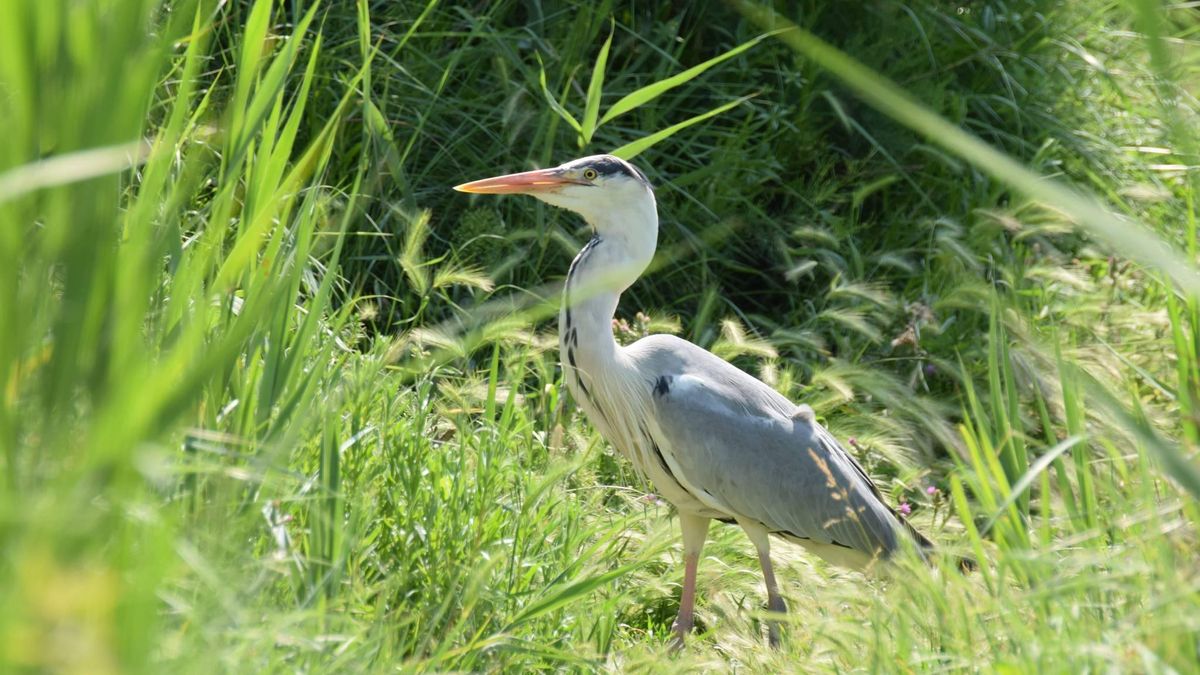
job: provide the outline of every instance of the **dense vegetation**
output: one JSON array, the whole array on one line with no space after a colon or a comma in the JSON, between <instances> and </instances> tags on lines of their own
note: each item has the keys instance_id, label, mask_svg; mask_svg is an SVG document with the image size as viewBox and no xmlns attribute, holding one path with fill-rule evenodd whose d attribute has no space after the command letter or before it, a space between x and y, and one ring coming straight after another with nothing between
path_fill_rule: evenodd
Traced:
<instances>
[{"instance_id":1,"label":"dense vegetation","mask_svg":"<svg viewBox=\"0 0 1200 675\"><path fill-rule=\"evenodd\" d=\"M944 670L948 669L1199 671L1200 285L1196 271L1198 10L1190 2L793 2L783 18L754 3L103 1L89 3L0 1L0 436L0 668L6 672L522 670ZM778 545L777 568L792 610L784 650L767 650L761 629L762 585L750 544L735 528L715 528L700 568L699 634L681 654L667 649L682 568L671 511L566 401L553 345L556 286L586 233L578 219L528 199L471 200L448 185L621 147L655 182L663 223L657 262L621 302L621 338L671 330L713 350L814 408L917 524L945 547L980 559L977 574L901 562L886 579L864 579Z\"/></svg>"}]
</instances>

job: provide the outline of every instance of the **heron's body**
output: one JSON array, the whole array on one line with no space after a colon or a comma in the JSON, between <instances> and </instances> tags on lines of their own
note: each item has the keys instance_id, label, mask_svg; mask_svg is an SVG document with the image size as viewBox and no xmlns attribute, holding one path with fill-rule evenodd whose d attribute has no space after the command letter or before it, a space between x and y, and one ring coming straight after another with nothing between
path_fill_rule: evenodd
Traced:
<instances>
[{"instance_id":1,"label":"heron's body","mask_svg":"<svg viewBox=\"0 0 1200 675\"><path fill-rule=\"evenodd\" d=\"M653 192L640 172L621 160L603 155L576 160L555 169L501 177L459 186L467 192L525 192L582 214L596 234L576 257L567 276L560 319L560 350L568 388L591 422L679 510L685 547L685 584L677 626L681 638L691 627L696 565L711 518L739 524L760 552L771 610L784 610L770 565L768 535L773 534L801 544L832 563L861 568L896 551L907 536L929 544L888 507L864 470L815 419L809 406L796 405L764 383L696 345L670 335L652 335L624 348L612 336L612 322L620 294L638 278L655 254L658 220Z\"/></svg>"},{"instance_id":2,"label":"heron's body","mask_svg":"<svg viewBox=\"0 0 1200 675\"><path fill-rule=\"evenodd\" d=\"M862 469L815 420L810 407L796 405L762 382L703 349L672 335L651 335L627 347L616 347L611 369L587 368L598 361L590 349L606 349L566 327L559 338L570 392L602 435L653 483L659 494L686 515L756 525L801 545L833 563L860 569L897 547L896 517L883 503ZM565 309L560 320L567 327ZM611 410L599 401L611 401ZM612 341L611 329L603 338Z\"/></svg>"}]
</instances>

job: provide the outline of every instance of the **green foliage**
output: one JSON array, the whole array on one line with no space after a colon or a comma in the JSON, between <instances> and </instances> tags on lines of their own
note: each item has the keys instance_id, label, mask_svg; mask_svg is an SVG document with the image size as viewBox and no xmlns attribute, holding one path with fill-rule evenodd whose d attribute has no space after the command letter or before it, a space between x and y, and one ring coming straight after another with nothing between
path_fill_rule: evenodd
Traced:
<instances>
[{"instance_id":1,"label":"green foliage","mask_svg":"<svg viewBox=\"0 0 1200 675\"><path fill-rule=\"evenodd\" d=\"M591 142L598 127L615 118L647 104L663 94L701 75L707 70L749 49L767 36L760 36L682 72L642 87L624 96L610 107L603 116L599 115L605 73L613 36L612 30L602 46L596 59L586 93L583 121L577 121L551 93L547 87L545 69L539 56L539 84L549 106L578 133L578 146L585 150ZM611 154L627 159L631 159L652 146L693 125L729 110L750 98L745 96L611 150Z\"/></svg>"},{"instance_id":2,"label":"green foliage","mask_svg":"<svg viewBox=\"0 0 1200 675\"><path fill-rule=\"evenodd\" d=\"M0 311L0 671L714 671L854 670L1187 671L1197 670L1197 568L1200 318L1196 295L1195 14L1183 5L1079 3L794 3L785 19L754 3L310 3L102 1L0 4ZM715 527L700 570L699 634L680 655L667 651L682 565L672 513L568 404L551 335L559 280L582 239L576 219L529 200L472 201L447 189L466 180L614 149L648 171L664 218L658 259L622 302L619 339L672 331L714 350L813 408L945 552L931 568L904 559L882 580L833 570L785 545L776 546L777 572L792 607L784 650L768 651L761 633L762 584L753 550L735 528ZM957 553L979 560L978 574L962 576L953 567Z\"/></svg>"}]
</instances>

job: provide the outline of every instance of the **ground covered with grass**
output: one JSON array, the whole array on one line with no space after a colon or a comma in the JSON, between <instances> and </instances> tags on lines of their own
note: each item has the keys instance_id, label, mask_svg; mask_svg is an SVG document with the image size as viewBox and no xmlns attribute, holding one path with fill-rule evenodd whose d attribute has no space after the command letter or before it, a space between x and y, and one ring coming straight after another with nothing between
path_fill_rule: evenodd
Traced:
<instances>
[{"instance_id":1,"label":"ground covered with grass","mask_svg":"<svg viewBox=\"0 0 1200 675\"><path fill-rule=\"evenodd\" d=\"M1196 255L1200 12L1190 2L794 2L780 16L755 3L426 3L108 0L91 3L7 3L0 31L0 447L0 670L15 672L723 671L1200 671L1199 464L1200 286ZM766 648L762 581L751 545L735 527L714 526L699 572L698 633L681 653L668 649L683 567L672 509L603 442L566 397L554 345L557 288L587 232L577 218L527 199L475 200L448 190L457 183L612 150L633 158L654 183L662 217L659 257L619 307L619 339L671 331L713 350L815 410L915 524L948 550L979 559L977 573L901 561L881 579L833 568L781 542L774 550L789 613L782 650Z\"/></svg>"}]
</instances>

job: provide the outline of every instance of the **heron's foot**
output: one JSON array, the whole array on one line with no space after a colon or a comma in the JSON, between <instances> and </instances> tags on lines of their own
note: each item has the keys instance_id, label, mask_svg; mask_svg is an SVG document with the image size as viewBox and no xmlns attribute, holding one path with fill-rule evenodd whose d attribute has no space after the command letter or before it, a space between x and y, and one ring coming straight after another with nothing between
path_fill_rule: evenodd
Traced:
<instances>
[{"instance_id":1,"label":"heron's foot","mask_svg":"<svg viewBox=\"0 0 1200 675\"><path fill-rule=\"evenodd\" d=\"M778 649L781 647L781 637L778 622L772 621L768 623L768 643L771 648Z\"/></svg>"},{"instance_id":2,"label":"heron's foot","mask_svg":"<svg viewBox=\"0 0 1200 675\"><path fill-rule=\"evenodd\" d=\"M771 648L778 649L782 646L782 642L780 628L780 621L769 619L767 620L768 630L768 643ZM787 609L786 604L780 596L776 596L768 600L768 612L777 613L782 617L786 613Z\"/></svg>"},{"instance_id":3,"label":"heron's foot","mask_svg":"<svg viewBox=\"0 0 1200 675\"><path fill-rule=\"evenodd\" d=\"M685 646L685 639L683 634L676 633L669 642L669 649L671 653L677 653L682 651Z\"/></svg>"},{"instance_id":4,"label":"heron's foot","mask_svg":"<svg viewBox=\"0 0 1200 675\"><path fill-rule=\"evenodd\" d=\"M684 647L687 637L692 631L694 621L693 617L689 612L686 616L680 612L672 626L672 631L674 635L670 642L671 651L676 652L680 650Z\"/></svg>"}]
</instances>

